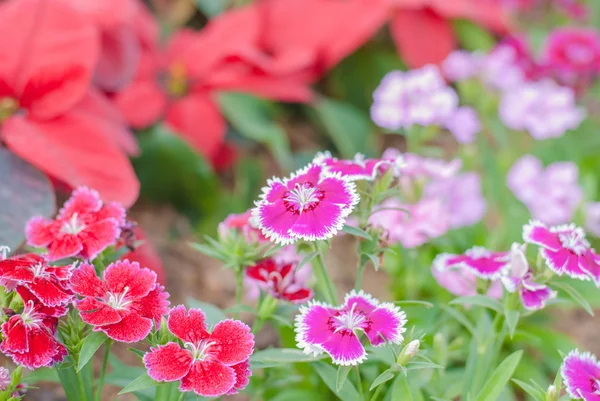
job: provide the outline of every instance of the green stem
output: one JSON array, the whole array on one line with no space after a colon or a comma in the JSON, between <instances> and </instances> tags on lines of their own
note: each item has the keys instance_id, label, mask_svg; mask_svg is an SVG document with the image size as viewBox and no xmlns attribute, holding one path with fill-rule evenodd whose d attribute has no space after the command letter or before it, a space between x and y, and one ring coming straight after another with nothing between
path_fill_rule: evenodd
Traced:
<instances>
[{"instance_id":1,"label":"green stem","mask_svg":"<svg viewBox=\"0 0 600 401\"><path fill-rule=\"evenodd\" d=\"M375 391L370 400L371 401L376 401L376 400L380 394L384 386L383 385L379 385L375 390Z\"/></svg>"},{"instance_id":2,"label":"green stem","mask_svg":"<svg viewBox=\"0 0 600 401\"><path fill-rule=\"evenodd\" d=\"M105 344L104 349L104 353L101 371L96 391L96 401L102 401L102 394L105 377L112 343L112 339L108 339Z\"/></svg>"},{"instance_id":3,"label":"green stem","mask_svg":"<svg viewBox=\"0 0 600 401\"><path fill-rule=\"evenodd\" d=\"M317 256L314 258L314 262L312 264L313 268L313 272L317 280L317 282L322 292L326 302L332 305L337 305L337 299L335 287L328 272L325 267L323 257L319 246L316 241L313 245L314 252L317 252Z\"/></svg>"},{"instance_id":4,"label":"green stem","mask_svg":"<svg viewBox=\"0 0 600 401\"><path fill-rule=\"evenodd\" d=\"M236 270L236 294L235 298L236 302L236 306L238 306L242 303L243 287L243 270L240 266ZM234 319L238 319L239 313L238 309L234 313Z\"/></svg>"},{"instance_id":5,"label":"green stem","mask_svg":"<svg viewBox=\"0 0 600 401\"><path fill-rule=\"evenodd\" d=\"M359 254L359 264L354 288L357 293L361 288L361 283L366 264L367 263L362 261L362 258Z\"/></svg>"},{"instance_id":6,"label":"green stem","mask_svg":"<svg viewBox=\"0 0 600 401\"><path fill-rule=\"evenodd\" d=\"M354 368L356 376L358 390L359 394L359 398L361 401L365 399L364 396L363 390L362 381L359 369L359 366L355 366Z\"/></svg>"},{"instance_id":7,"label":"green stem","mask_svg":"<svg viewBox=\"0 0 600 401\"><path fill-rule=\"evenodd\" d=\"M156 387L155 401L163 401L168 400L170 393L170 387L168 383L166 384L162 384Z\"/></svg>"}]
</instances>

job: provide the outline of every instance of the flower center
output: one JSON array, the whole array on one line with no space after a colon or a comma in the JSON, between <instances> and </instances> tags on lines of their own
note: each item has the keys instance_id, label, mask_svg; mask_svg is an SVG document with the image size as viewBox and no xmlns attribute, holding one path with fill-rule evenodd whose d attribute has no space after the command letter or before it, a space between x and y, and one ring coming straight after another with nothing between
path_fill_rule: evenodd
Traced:
<instances>
[{"instance_id":1,"label":"flower center","mask_svg":"<svg viewBox=\"0 0 600 401\"><path fill-rule=\"evenodd\" d=\"M46 278L51 276L51 274L45 270L47 268L41 263L37 263L37 264L30 266L31 270L36 278Z\"/></svg>"},{"instance_id":2,"label":"flower center","mask_svg":"<svg viewBox=\"0 0 600 401\"><path fill-rule=\"evenodd\" d=\"M589 244L585 238L585 234L581 229L569 230L571 231L559 232L558 235L559 239L563 247L572 251L577 255L581 255L589 248Z\"/></svg>"},{"instance_id":3,"label":"flower center","mask_svg":"<svg viewBox=\"0 0 600 401\"><path fill-rule=\"evenodd\" d=\"M109 292L108 295L107 304L112 308L118 310L125 310L132 302L132 300L126 298L127 292L129 291L129 287L125 287L122 293L113 293Z\"/></svg>"},{"instance_id":4,"label":"flower center","mask_svg":"<svg viewBox=\"0 0 600 401\"><path fill-rule=\"evenodd\" d=\"M600 378L594 378L590 379L590 386L591 390L593 393L594 394L600 395Z\"/></svg>"},{"instance_id":5,"label":"flower center","mask_svg":"<svg viewBox=\"0 0 600 401\"><path fill-rule=\"evenodd\" d=\"M76 235L85 229L86 225L79 221L77 213L74 213L69 220L68 220L62 224L61 232L65 234Z\"/></svg>"},{"instance_id":6,"label":"flower center","mask_svg":"<svg viewBox=\"0 0 600 401\"><path fill-rule=\"evenodd\" d=\"M1 246L0 247L0 260L2 260L6 259L11 250L10 247L6 246L7 245L3 245Z\"/></svg>"},{"instance_id":7,"label":"flower center","mask_svg":"<svg viewBox=\"0 0 600 401\"><path fill-rule=\"evenodd\" d=\"M40 314L36 312L34 306L33 301L29 301L25 306L24 304L24 309L20 316L23 322L23 324L29 327L39 327L43 320Z\"/></svg>"},{"instance_id":8,"label":"flower center","mask_svg":"<svg viewBox=\"0 0 600 401\"><path fill-rule=\"evenodd\" d=\"M175 98L184 96L188 90L188 82L186 70L184 65L180 63L175 63L170 66L168 71L167 78L165 86L168 94Z\"/></svg>"},{"instance_id":9,"label":"flower center","mask_svg":"<svg viewBox=\"0 0 600 401\"><path fill-rule=\"evenodd\" d=\"M355 311L356 303L354 303L349 311L347 311L339 316L336 316L335 319L339 322L340 326L335 329L335 332L345 329L353 331L357 329L362 329L364 324L366 321L366 317L361 313Z\"/></svg>"},{"instance_id":10,"label":"flower center","mask_svg":"<svg viewBox=\"0 0 600 401\"><path fill-rule=\"evenodd\" d=\"M19 105L16 99L9 97L0 97L0 123L4 121L10 117L18 111Z\"/></svg>"},{"instance_id":11,"label":"flower center","mask_svg":"<svg viewBox=\"0 0 600 401\"><path fill-rule=\"evenodd\" d=\"M215 344L215 342L205 341L201 341L198 345L188 342L183 345L190 350L192 354L193 361L201 361L205 359L210 356L209 350L211 346Z\"/></svg>"},{"instance_id":12,"label":"flower center","mask_svg":"<svg viewBox=\"0 0 600 401\"><path fill-rule=\"evenodd\" d=\"M307 182L308 183L297 183L294 189L287 191L284 195L284 203L287 210L297 214L301 214L306 211L310 211L317 207L317 206L324 197L324 192L318 188Z\"/></svg>"}]
</instances>

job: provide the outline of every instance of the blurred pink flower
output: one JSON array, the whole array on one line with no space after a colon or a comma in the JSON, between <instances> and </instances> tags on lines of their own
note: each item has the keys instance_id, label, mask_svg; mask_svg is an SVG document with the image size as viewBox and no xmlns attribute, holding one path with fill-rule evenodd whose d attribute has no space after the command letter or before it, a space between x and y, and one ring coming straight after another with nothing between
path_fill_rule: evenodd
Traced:
<instances>
[{"instance_id":1,"label":"blurred pink flower","mask_svg":"<svg viewBox=\"0 0 600 401\"><path fill-rule=\"evenodd\" d=\"M448 162L442 159L425 157L412 153L405 153L401 155L403 156L405 165L402 169L401 178L420 179L428 179L447 178L456 175L463 165L461 159L454 159ZM400 151L394 148L388 148L383 152L382 159L394 159L401 154Z\"/></svg>"},{"instance_id":2,"label":"blurred pink flower","mask_svg":"<svg viewBox=\"0 0 600 401\"><path fill-rule=\"evenodd\" d=\"M424 196L435 199L440 199L448 210L449 218L449 223L451 228L458 228L475 224L483 218L487 207L485 199L482 194L480 176L475 172L468 172L457 176L439 180L434 180L427 185L424 192Z\"/></svg>"},{"instance_id":3,"label":"blurred pink flower","mask_svg":"<svg viewBox=\"0 0 600 401\"><path fill-rule=\"evenodd\" d=\"M577 128L585 117L584 109L577 107L573 90L567 87L560 86L549 80L541 81L523 84L508 91L502 97L499 108L499 115L506 126L514 130L527 130L533 138L540 140L561 136L568 130Z\"/></svg>"},{"instance_id":4,"label":"blurred pink flower","mask_svg":"<svg viewBox=\"0 0 600 401\"><path fill-rule=\"evenodd\" d=\"M490 88L495 90L504 91L517 87L521 87L525 79L525 75L519 64L519 56L517 51L513 46L500 44L494 50L487 55L481 64L480 78L485 85Z\"/></svg>"},{"instance_id":5,"label":"blurred pink flower","mask_svg":"<svg viewBox=\"0 0 600 401\"><path fill-rule=\"evenodd\" d=\"M600 237L600 202L590 202L584 205L585 225L586 230L591 233L596 237Z\"/></svg>"},{"instance_id":6,"label":"blurred pink flower","mask_svg":"<svg viewBox=\"0 0 600 401\"><path fill-rule=\"evenodd\" d=\"M525 204L534 218L550 225L561 224L570 221L583 196L582 190L578 183L578 167L572 162L557 162L550 165L545 169L540 161L532 155L525 155L514 163L507 175L507 185L518 199Z\"/></svg>"},{"instance_id":7,"label":"blurred pink flower","mask_svg":"<svg viewBox=\"0 0 600 401\"><path fill-rule=\"evenodd\" d=\"M466 106L461 106L453 114L449 116L444 123L445 127L452 133L458 142L463 144L467 143L471 143L475 140L475 136L481 131L481 124L478 116L476 112L473 108Z\"/></svg>"},{"instance_id":8,"label":"blurred pink flower","mask_svg":"<svg viewBox=\"0 0 600 401\"><path fill-rule=\"evenodd\" d=\"M439 285L447 290L455 296L473 296L478 294L477 287L477 276L470 270L462 266L444 266L433 264L432 273ZM500 299L503 294L501 280L492 280L486 295L494 299Z\"/></svg>"},{"instance_id":9,"label":"blurred pink flower","mask_svg":"<svg viewBox=\"0 0 600 401\"><path fill-rule=\"evenodd\" d=\"M588 82L600 73L600 34L596 30L588 28L582 28L569 27L554 30L547 38L544 53L544 60L548 67L561 82L567 85L572 86Z\"/></svg>"},{"instance_id":10,"label":"blurred pink flower","mask_svg":"<svg viewBox=\"0 0 600 401\"><path fill-rule=\"evenodd\" d=\"M404 248L414 248L422 245L426 243L430 240L444 235L450 227L450 217L447 209L440 199L429 198L425 198L414 204L410 205L402 204L398 199L389 199L383 202L378 209L373 212L369 219L369 224L383 229L387 233L390 243L401 243Z\"/></svg>"},{"instance_id":11,"label":"blurred pink flower","mask_svg":"<svg viewBox=\"0 0 600 401\"><path fill-rule=\"evenodd\" d=\"M392 130L396 130L404 128L409 128L416 124L425 126L442 124L454 111L458 104L458 98L454 90L446 84L438 67L432 65L428 65L421 68L405 72L401 71L393 71L385 76L373 94L374 102L371 108L371 115L374 122L380 127Z\"/></svg>"}]
</instances>

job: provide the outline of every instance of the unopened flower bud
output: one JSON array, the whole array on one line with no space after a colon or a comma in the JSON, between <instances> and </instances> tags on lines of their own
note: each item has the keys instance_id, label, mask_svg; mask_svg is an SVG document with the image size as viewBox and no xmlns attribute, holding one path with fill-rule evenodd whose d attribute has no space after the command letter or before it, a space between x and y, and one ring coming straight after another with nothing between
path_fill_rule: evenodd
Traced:
<instances>
[{"instance_id":1,"label":"unopened flower bud","mask_svg":"<svg viewBox=\"0 0 600 401\"><path fill-rule=\"evenodd\" d=\"M398 358L397 363L398 365L403 366L407 365L416 355L418 353L420 346L419 340L413 340L408 344L404 347Z\"/></svg>"},{"instance_id":2,"label":"unopened flower bud","mask_svg":"<svg viewBox=\"0 0 600 401\"><path fill-rule=\"evenodd\" d=\"M554 385L550 385L546 393L546 397L545 400L548 401L558 401L559 395L557 390L555 386Z\"/></svg>"}]
</instances>

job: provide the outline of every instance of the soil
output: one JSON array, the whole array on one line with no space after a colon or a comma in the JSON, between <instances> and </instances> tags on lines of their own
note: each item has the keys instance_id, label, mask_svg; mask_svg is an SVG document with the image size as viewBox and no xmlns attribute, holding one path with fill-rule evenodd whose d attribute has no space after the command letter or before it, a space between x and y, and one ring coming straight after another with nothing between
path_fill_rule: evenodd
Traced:
<instances>
[{"instance_id":1,"label":"soil","mask_svg":"<svg viewBox=\"0 0 600 401\"><path fill-rule=\"evenodd\" d=\"M171 293L171 305L183 304L190 297L225 308L233 306L235 294L235 280L233 272L222 268L220 263L193 250L187 243L195 239L192 228L185 217L179 215L167 206L152 206L146 205L132 209L130 215L146 232L149 240L158 251L164 263L167 279L166 288ZM326 261L340 296L353 287L355 271L346 267L356 265L356 256L354 240L346 235L336 239ZM559 329L572 336L582 348L600 354L600 344L597 339L600 320L591 318L583 311L564 312L558 311L557 321ZM364 290L382 299L386 299L386 274L381 270L377 272L372 269L366 269L363 281ZM53 386L44 386L38 390L30 391L25 398L28 401L66 401L60 390ZM276 339L273 333L265 329L257 339L257 346L261 348L274 343ZM120 358L125 362L131 364L138 363L135 356L124 347L116 350ZM129 401L134 399L126 396L116 397L118 390L109 386L106 390L105 400ZM229 400L244 399L239 397L223 397Z\"/></svg>"}]
</instances>

